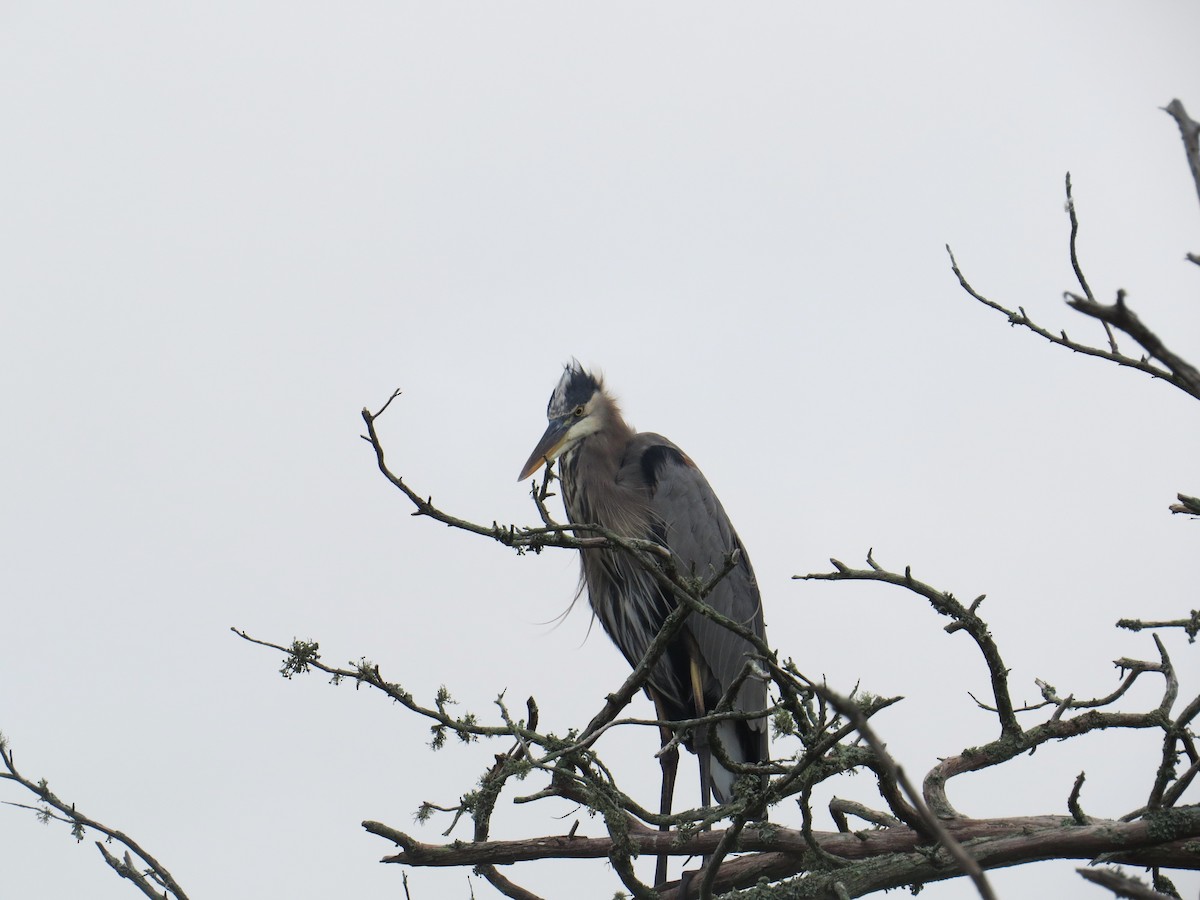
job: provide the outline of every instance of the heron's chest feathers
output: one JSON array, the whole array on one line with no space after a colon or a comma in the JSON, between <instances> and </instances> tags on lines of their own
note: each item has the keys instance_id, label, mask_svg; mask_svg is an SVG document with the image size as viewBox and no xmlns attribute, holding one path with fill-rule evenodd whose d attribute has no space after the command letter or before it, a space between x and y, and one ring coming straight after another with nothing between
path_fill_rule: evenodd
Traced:
<instances>
[{"instance_id":1,"label":"heron's chest feathers","mask_svg":"<svg viewBox=\"0 0 1200 900\"><path fill-rule=\"evenodd\" d=\"M639 466L630 466L621 447L607 446L603 435L596 435L580 442L564 462L563 480L564 498L570 518L577 523L596 523L628 537L647 537L653 533L656 520L649 503L653 495L652 485L643 477Z\"/></svg>"}]
</instances>

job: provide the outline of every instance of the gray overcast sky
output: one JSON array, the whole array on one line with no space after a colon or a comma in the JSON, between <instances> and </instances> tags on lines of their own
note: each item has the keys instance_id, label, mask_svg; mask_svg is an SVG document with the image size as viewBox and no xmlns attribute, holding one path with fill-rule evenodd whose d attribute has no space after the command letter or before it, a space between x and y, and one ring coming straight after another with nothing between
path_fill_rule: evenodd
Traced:
<instances>
[{"instance_id":1,"label":"gray overcast sky","mask_svg":"<svg viewBox=\"0 0 1200 900\"><path fill-rule=\"evenodd\" d=\"M875 4L263 3L11 2L0 4L0 397L2 401L0 724L24 769L90 814L139 838L196 897L398 897L401 871L375 862L391 848L357 826L366 817L407 829L421 800L449 803L472 786L495 747L427 751L426 725L362 690L277 677L278 657L233 638L231 625L268 640L317 639L332 663L365 657L426 700L440 683L485 717L497 692L537 696L548 725L582 723L627 670L581 606L553 630L575 587L576 562L564 553L524 558L412 517L359 440L359 409L405 391L380 425L396 469L449 510L484 521L531 522L536 515L515 475L542 430L545 401L568 357L602 368L636 426L668 434L702 466L740 530L764 588L770 640L812 675L908 699L876 722L910 773L994 734L965 691L987 688L978 656L915 598L879 588L794 583L789 576L875 555L966 598L981 594L1020 699L1036 700L1035 676L1083 697L1113 688L1113 658L1154 654L1150 638L1112 629L1119 615L1178 616L1195 606L1196 526L1165 512L1176 490L1198 491L1196 406L1173 388L1048 346L963 296L947 267L947 241L978 289L1080 339L1103 335L1060 303L1071 281L1062 179L1073 172L1087 275L1102 298L1123 286L1136 310L1183 354L1200 360L1196 272L1181 259L1200 248L1200 215L1174 123L1158 109L1175 96L1200 111L1200 5L1180 3ZM1102 735L954 783L955 805L977 816L1060 812L1080 768L1088 813L1115 816L1140 805L1155 767L1156 739ZM0 897L134 897L87 844L0 807ZM598 863L517 868L512 877L552 896L611 897L617 879ZM1063 863L992 876L1004 896L1097 896ZM653 733L614 736L607 750L622 779L649 799L656 795ZM499 814L498 835L565 832L573 810L549 804ZM413 897L468 897L466 873L416 871ZM1187 689L1200 685L1195 649L1171 641ZM971 897L964 883L930 888L932 897ZM867 779L849 779L836 792L869 798Z\"/></svg>"}]
</instances>

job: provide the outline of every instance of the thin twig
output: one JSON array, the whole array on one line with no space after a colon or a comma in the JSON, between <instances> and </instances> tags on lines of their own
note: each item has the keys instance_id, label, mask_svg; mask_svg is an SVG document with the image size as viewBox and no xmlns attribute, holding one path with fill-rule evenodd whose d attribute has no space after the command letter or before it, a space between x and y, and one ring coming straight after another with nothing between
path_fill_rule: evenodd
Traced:
<instances>
[{"instance_id":1,"label":"thin twig","mask_svg":"<svg viewBox=\"0 0 1200 900\"><path fill-rule=\"evenodd\" d=\"M45 819L53 819L70 824L77 840L83 840L84 829L91 829L124 846L127 851L122 859L113 856L101 841L95 842L104 859L119 875L129 880L145 895L156 900L173 897L177 900L188 900L187 895L168 870L136 841L121 831L109 827L82 813L72 804L65 803L50 790L45 780L35 783L23 776L16 767L12 750L5 738L0 734L0 759L6 771L0 773L0 779L15 782L39 798L40 807L29 807L22 804L8 804L34 810ZM131 854L139 859L136 865Z\"/></svg>"}]
</instances>

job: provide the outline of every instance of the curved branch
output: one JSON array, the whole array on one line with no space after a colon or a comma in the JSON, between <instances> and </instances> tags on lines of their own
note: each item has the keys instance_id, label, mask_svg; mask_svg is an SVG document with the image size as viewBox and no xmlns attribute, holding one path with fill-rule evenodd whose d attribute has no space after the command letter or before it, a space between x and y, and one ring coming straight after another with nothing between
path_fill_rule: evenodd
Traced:
<instances>
[{"instance_id":1,"label":"curved branch","mask_svg":"<svg viewBox=\"0 0 1200 900\"><path fill-rule=\"evenodd\" d=\"M1023 307L1011 310L979 293L965 278L950 248L946 246L953 272L963 290L982 304L1005 315L1011 325L1024 327L1052 343L1082 354L1105 359L1125 367L1135 369L1172 384L1192 397L1200 399L1200 370L1167 348L1161 339L1127 307L1124 290L1118 290L1114 304L1106 305L1097 300L1084 274L1077 252L1078 221L1069 172L1066 176L1066 206L1070 223L1069 251L1073 271L1083 292L1083 297L1066 291L1064 297L1073 309L1099 321L1105 329L1109 346L1107 350L1071 340L1063 330L1056 334L1031 321ZM1133 337L1146 351L1149 357L1161 362L1162 366L1153 365L1146 357L1134 358L1119 352L1113 332L1114 327ZM1177 100L1166 109L1179 121L1187 145L1189 133L1194 141L1197 124L1188 118ZM1189 162L1196 164L1189 148Z\"/></svg>"},{"instance_id":2,"label":"curved branch","mask_svg":"<svg viewBox=\"0 0 1200 900\"><path fill-rule=\"evenodd\" d=\"M69 824L77 842L83 839L85 829L91 829L124 846L126 850L121 860L108 851L103 842L96 840L96 846L107 863L118 875L131 881L145 896L159 900L173 897L177 900L188 900L186 894L168 870L136 841L121 831L107 826L79 812L74 805L65 803L52 792L44 779L36 784L22 775L15 766L13 752L6 739L0 734L0 759L6 771L0 773L0 779L15 782L37 796L40 807L14 803L8 805L34 810L43 821L55 820Z\"/></svg>"},{"instance_id":3,"label":"curved branch","mask_svg":"<svg viewBox=\"0 0 1200 900\"><path fill-rule=\"evenodd\" d=\"M1128 368L1135 369L1151 376L1168 382L1172 381L1171 372L1142 360L1133 358L1120 353L1102 349L1070 339L1064 330L1056 334L1034 322L1022 307L1011 310L979 293L967 280L962 272L950 247L945 245L952 264L952 271L967 294L984 305L1003 314L1008 320L1010 325L1023 327L1052 343L1078 353L1107 360Z\"/></svg>"},{"instance_id":4,"label":"curved branch","mask_svg":"<svg viewBox=\"0 0 1200 900\"><path fill-rule=\"evenodd\" d=\"M976 613L986 595L980 595L968 608L948 592L944 592L913 578L909 566L902 574L889 571L877 565L870 550L867 555L868 569L852 569L836 559L830 559L836 571L792 576L796 580L849 581L874 581L900 586L925 598L938 613L954 620L945 630L949 633L963 629L971 636L982 653L988 668L997 713L1003 734L1015 734L1020 732L1008 685L1008 671L985 621Z\"/></svg>"}]
</instances>

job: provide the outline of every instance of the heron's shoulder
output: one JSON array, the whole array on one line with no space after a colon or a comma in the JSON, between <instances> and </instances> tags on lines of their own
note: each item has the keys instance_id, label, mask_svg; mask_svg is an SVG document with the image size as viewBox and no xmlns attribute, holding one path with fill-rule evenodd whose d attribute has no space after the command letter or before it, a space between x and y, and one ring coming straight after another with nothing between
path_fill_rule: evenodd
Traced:
<instances>
[{"instance_id":1,"label":"heron's shoulder","mask_svg":"<svg viewBox=\"0 0 1200 900\"><path fill-rule=\"evenodd\" d=\"M636 434L627 448L622 468L628 471L635 471L643 482L652 486L675 473L688 470L696 470L695 463L675 444L660 434L644 432Z\"/></svg>"}]
</instances>

